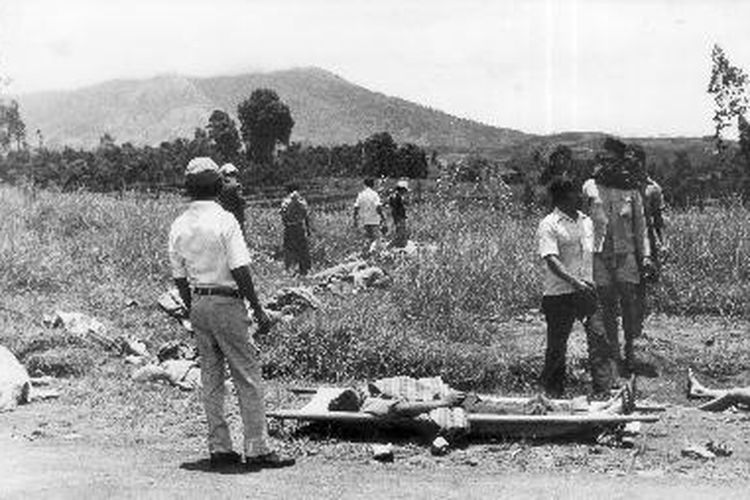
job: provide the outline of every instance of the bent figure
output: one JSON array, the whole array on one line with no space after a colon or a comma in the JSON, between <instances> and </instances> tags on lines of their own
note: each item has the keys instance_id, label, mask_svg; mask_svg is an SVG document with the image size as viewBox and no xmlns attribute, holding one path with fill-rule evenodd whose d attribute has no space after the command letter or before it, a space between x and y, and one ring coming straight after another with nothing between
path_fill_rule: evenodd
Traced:
<instances>
[{"instance_id":1,"label":"bent figure","mask_svg":"<svg viewBox=\"0 0 750 500\"><path fill-rule=\"evenodd\" d=\"M744 409L750 409L750 387L736 387L728 389L711 389L704 386L697 380L691 369L688 369L688 386L687 397L690 399L710 399L712 400L699 406L698 408L705 411L723 411L733 406L740 407Z\"/></svg>"}]
</instances>

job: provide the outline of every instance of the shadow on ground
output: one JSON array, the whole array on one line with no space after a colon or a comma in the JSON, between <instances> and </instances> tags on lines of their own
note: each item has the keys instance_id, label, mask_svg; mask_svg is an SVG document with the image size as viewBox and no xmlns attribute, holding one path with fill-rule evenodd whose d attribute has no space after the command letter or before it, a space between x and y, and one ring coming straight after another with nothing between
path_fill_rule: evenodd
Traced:
<instances>
[{"instance_id":1,"label":"shadow on ground","mask_svg":"<svg viewBox=\"0 0 750 500\"><path fill-rule=\"evenodd\" d=\"M200 472L224 475L252 474L260 470L246 468L243 464L231 464L219 466L213 466L208 458L203 458L193 461L185 462L180 465L180 469L195 472Z\"/></svg>"}]
</instances>

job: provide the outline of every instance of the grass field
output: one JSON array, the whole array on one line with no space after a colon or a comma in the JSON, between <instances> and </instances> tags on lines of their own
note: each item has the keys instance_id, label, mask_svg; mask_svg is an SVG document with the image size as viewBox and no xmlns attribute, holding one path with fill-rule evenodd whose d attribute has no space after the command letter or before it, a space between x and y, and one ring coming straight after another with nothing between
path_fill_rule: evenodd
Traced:
<instances>
[{"instance_id":1,"label":"grass field","mask_svg":"<svg viewBox=\"0 0 750 500\"><path fill-rule=\"evenodd\" d=\"M409 215L413 239L438 244L434 258L411 260L391 269L394 279L391 288L342 297L323 296L328 308L301 316L277 328L264 347L264 367L267 377L336 381L396 374L441 375L456 386L477 389L503 388L520 391L532 387L542 364L542 347L526 339L527 323L513 320L538 307L540 299L540 267L535 252L535 229L540 215L525 215L504 203L465 207L442 197L415 207ZM166 260L166 235L170 223L183 208L180 197L162 197L158 200L131 194L121 198L83 193L30 192L2 186L0 196L0 282L3 288L0 310L0 343L9 345L32 370L61 375L84 375L103 358L98 347L41 325L42 315L57 310L81 311L105 321L112 336L133 334L155 346L168 339L188 336L155 306L156 297L171 285ZM667 233L668 254L662 281L654 291L655 312L679 315L710 315L748 319L750 211L738 206L720 210L669 214ZM253 272L262 297L295 282L272 257L280 241L280 222L276 209L251 210L249 214L249 243L254 255ZM320 213L314 218L314 269L325 268L359 248L360 243L346 213ZM584 356L570 367L574 385L585 382ZM714 371L732 370L728 361ZM736 362L745 355L734 353L729 361ZM537 315L533 328L542 329Z\"/></svg>"}]
</instances>

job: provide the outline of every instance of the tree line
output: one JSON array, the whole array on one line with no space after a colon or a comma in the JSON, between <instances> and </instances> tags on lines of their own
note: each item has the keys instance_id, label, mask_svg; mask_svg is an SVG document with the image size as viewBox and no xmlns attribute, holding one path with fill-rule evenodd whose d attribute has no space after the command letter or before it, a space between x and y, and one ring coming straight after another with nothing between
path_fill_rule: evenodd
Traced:
<instances>
[{"instance_id":1,"label":"tree line","mask_svg":"<svg viewBox=\"0 0 750 500\"><path fill-rule=\"evenodd\" d=\"M30 182L41 187L57 187L63 190L85 189L103 192L142 188L176 188L182 185L184 168L190 159L199 156L210 156L219 164L232 163L240 169L241 180L248 186L278 185L295 179L332 176L377 176L423 178L428 174L427 153L419 146L407 143L398 145L388 132L376 133L354 145L314 146L290 141L294 121L288 106L280 100L276 92L270 89L257 89L236 108L240 127L225 110L213 110L205 126L196 128L192 138L179 138L153 146L137 146L129 142L118 144L112 135L104 134L95 148L86 150L67 147L55 149L44 146L42 135L38 132L38 144L31 146L27 142L25 129L16 101L0 105L0 172L0 179L10 182Z\"/></svg>"}]
</instances>

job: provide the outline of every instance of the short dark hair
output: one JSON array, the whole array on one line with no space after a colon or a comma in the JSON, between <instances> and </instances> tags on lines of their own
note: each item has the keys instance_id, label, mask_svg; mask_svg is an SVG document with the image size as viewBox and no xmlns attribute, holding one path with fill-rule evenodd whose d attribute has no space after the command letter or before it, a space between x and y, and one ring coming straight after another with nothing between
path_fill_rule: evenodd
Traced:
<instances>
[{"instance_id":1,"label":"short dark hair","mask_svg":"<svg viewBox=\"0 0 750 500\"><path fill-rule=\"evenodd\" d=\"M550 182L548 189L553 206L557 206L560 202L564 200L567 195L571 193L576 193L576 186L570 179L563 177L556 177Z\"/></svg>"},{"instance_id":2,"label":"short dark hair","mask_svg":"<svg viewBox=\"0 0 750 500\"><path fill-rule=\"evenodd\" d=\"M611 153L615 154L618 158L622 158L625 154L627 147L625 143L618 139L611 137L606 137L603 142L603 149Z\"/></svg>"},{"instance_id":3,"label":"short dark hair","mask_svg":"<svg viewBox=\"0 0 750 500\"><path fill-rule=\"evenodd\" d=\"M364 179L364 185L370 187L370 188L374 187L374 182L375 184L374 178L371 178L369 177Z\"/></svg>"},{"instance_id":4,"label":"short dark hair","mask_svg":"<svg viewBox=\"0 0 750 500\"><path fill-rule=\"evenodd\" d=\"M218 196L223 186L223 181L220 175L216 172L200 172L200 173L187 176L185 180L185 188L188 196L195 200L205 200L212 199Z\"/></svg>"},{"instance_id":5,"label":"short dark hair","mask_svg":"<svg viewBox=\"0 0 750 500\"><path fill-rule=\"evenodd\" d=\"M286 186L286 191L289 193L300 190L299 189L299 184L295 182L288 182Z\"/></svg>"}]
</instances>

